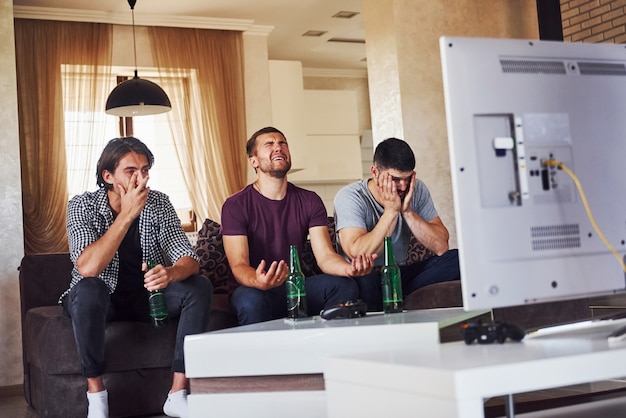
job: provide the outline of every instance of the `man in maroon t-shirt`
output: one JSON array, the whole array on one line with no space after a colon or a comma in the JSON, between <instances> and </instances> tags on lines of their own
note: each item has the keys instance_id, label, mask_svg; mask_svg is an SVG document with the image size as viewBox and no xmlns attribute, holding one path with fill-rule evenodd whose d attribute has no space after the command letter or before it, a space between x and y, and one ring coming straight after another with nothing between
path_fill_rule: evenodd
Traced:
<instances>
[{"instance_id":1,"label":"man in maroon t-shirt","mask_svg":"<svg viewBox=\"0 0 626 418\"><path fill-rule=\"evenodd\" d=\"M331 305L344 301L358 299L358 288L351 278L368 274L372 270L376 256L371 254L360 254L349 263L333 249L328 232L326 210L321 199L316 193L297 187L287 181L287 173L291 167L291 157L285 136L277 128L267 127L255 132L247 143L246 149L249 162L258 175L256 181L227 199L223 205L221 218L224 248L234 278L239 284L232 295L231 303L241 325L286 317L286 292L284 284L289 271L288 260L290 244L296 245L301 255L308 234L318 267L325 273L307 278L306 285L309 312L313 314Z\"/></svg>"}]
</instances>

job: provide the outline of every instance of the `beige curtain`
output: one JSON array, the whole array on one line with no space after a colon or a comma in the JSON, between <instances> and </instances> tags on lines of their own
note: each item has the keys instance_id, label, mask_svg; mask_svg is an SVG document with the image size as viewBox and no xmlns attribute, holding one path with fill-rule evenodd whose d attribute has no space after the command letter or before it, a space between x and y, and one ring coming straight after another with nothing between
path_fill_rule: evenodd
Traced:
<instances>
[{"instance_id":1,"label":"beige curtain","mask_svg":"<svg viewBox=\"0 0 626 418\"><path fill-rule=\"evenodd\" d=\"M151 27L149 31L155 59L161 77L159 81L172 100L172 111L168 115L180 162L185 171L185 180L194 210L201 223L206 217L220 222L221 206L227 197L244 187L246 183L246 169L245 146L246 138L243 70L243 41L241 32L195 29Z\"/></svg>"},{"instance_id":2,"label":"beige curtain","mask_svg":"<svg viewBox=\"0 0 626 418\"><path fill-rule=\"evenodd\" d=\"M46 21L15 19L17 77L24 220L25 254L60 252L68 251L66 232L67 184L67 168L65 146L64 109L92 112L104 107L101 83L110 76L112 29L111 25L85 23ZM96 75L75 89L65 92L71 96L65 97L62 82L64 65L78 66L79 70Z\"/></svg>"},{"instance_id":3,"label":"beige curtain","mask_svg":"<svg viewBox=\"0 0 626 418\"><path fill-rule=\"evenodd\" d=\"M115 125L118 118L108 115L104 111L106 100L115 83L110 74L110 66L103 67L95 74L91 65L64 65L63 84L65 119L65 148L68 165L68 191L70 196L77 193L82 193L87 190L94 190L98 187L96 180L96 170L97 162L103 149L112 136L107 126Z\"/></svg>"}]
</instances>

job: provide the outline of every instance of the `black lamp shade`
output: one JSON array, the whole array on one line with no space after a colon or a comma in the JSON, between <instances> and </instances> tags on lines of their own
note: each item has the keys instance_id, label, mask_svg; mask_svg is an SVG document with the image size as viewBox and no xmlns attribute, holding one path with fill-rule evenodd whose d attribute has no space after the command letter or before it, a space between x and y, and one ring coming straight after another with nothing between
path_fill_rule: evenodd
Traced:
<instances>
[{"instance_id":1,"label":"black lamp shade","mask_svg":"<svg viewBox=\"0 0 626 418\"><path fill-rule=\"evenodd\" d=\"M155 83L135 76L134 78L125 81L117 85L111 92L106 102L105 111L108 114L123 117L129 117L164 113L171 110L171 104L169 98L162 88Z\"/></svg>"}]
</instances>

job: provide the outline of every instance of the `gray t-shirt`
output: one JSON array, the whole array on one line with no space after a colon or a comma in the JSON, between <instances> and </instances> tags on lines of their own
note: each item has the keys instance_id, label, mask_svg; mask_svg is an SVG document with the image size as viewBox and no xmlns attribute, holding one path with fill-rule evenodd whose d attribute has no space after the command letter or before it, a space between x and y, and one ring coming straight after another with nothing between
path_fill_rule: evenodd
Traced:
<instances>
[{"instance_id":1,"label":"gray t-shirt","mask_svg":"<svg viewBox=\"0 0 626 418\"><path fill-rule=\"evenodd\" d=\"M375 199L367 186L369 179L364 179L341 188L335 197L334 204L336 228L337 233L344 228L360 228L369 231L373 230L385 210ZM430 221L438 216L428 189L421 180L417 178L411 204L413 210L426 221ZM405 265L411 236L411 232L401 215L398 215L398 221L391 237L394 250L395 261L400 265ZM382 265L384 260L380 253L375 265ZM338 234L337 239L340 254L344 254Z\"/></svg>"}]
</instances>

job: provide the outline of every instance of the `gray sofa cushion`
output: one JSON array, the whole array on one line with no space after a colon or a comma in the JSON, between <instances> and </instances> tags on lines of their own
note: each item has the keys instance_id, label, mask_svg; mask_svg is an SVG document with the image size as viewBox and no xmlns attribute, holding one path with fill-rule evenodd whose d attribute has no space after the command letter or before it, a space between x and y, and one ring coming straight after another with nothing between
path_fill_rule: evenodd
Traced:
<instances>
[{"instance_id":1,"label":"gray sofa cushion","mask_svg":"<svg viewBox=\"0 0 626 418\"><path fill-rule=\"evenodd\" d=\"M163 367L170 368L172 362L177 322L174 318L167 327L155 329L148 323L120 321L109 323L106 328L105 341L105 349L107 365L107 372ZM25 346L29 348L27 352L27 361L48 374L82 374L82 369L77 354L71 321L63 315L62 306L47 306L31 309L26 316L25 333L23 337ZM150 347L154 344L159 347Z\"/></svg>"}]
</instances>

